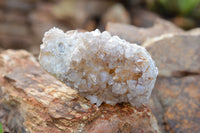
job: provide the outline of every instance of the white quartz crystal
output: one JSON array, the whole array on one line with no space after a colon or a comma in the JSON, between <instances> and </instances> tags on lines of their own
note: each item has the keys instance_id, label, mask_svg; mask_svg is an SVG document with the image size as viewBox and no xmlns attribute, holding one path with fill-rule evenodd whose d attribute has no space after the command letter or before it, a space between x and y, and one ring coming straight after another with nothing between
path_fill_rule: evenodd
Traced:
<instances>
[{"instance_id":1,"label":"white quartz crystal","mask_svg":"<svg viewBox=\"0 0 200 133\"><path fill-rule=\"evenodd\" d=\"M55 76L67 85L77 90L79 94L85 97L91 101L91 103L96 103L97 106L99 106L104 102L108 104L114 105L118 103L125 102L130 102L134 106L139 106L142 104L147 102L149 98L155 83L158 72L157 68L155 66L154 62L149 54L146 49L140 46L133 44L121 39L117 36L111 36L107 31L101 32L97 30L90 32L86 32L82 33L77 31L69 31L65 33L61 30L57 28L53 28L44 34L43 43L40 48L40 54L39 59L40 63L44 69Z\"/></svg>"}]
</instances>

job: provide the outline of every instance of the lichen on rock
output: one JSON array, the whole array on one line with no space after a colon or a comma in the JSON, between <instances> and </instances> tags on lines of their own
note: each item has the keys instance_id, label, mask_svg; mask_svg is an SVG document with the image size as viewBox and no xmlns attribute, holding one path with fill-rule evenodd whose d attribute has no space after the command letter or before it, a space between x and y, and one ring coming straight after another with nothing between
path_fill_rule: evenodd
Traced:
<instances>
[{"instance_id":1,"label":"lichen on rock","mask_svg":"<svg viewBox=\"0 0 200 133\"><path fill-rule=\"evenodd\" d=\"M65 33L61 30L57 28L53 28L46 32L43 39L43 43L40 48L40 55L39 57L40 63L44 69L55 76L60 80L78 91L80 95L85 97L91 101L91 103L96 103L97 106L99 106L104 102L108 104L113 105L123 102L130 102L134 106L139 106L142 104L147 102L149 98L157 77L158 71L149 53L143 47L133 44L121 39L117 36L111 36L107 31L101 32L97 30L90 32L86 32L82 33L77 31L69 31Z\"/></svg>"}]
</instances>

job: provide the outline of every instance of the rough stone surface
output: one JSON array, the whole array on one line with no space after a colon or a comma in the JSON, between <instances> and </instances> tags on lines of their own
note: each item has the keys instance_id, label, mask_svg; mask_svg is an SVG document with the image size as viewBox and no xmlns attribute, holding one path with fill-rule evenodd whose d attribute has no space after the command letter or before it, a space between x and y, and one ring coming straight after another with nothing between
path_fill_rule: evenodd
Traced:
<instances>
[{"instance_id":1,"label":"rough stone surface","mask_svg":"<svg viewBox=\"0 0 200 133\"><path fill-rule=\"evenodd\" d=\"M166 133L166 131L164 119L164 115L165 111L161 103L159 98L158 97L155 93L155 87L154 90L152 92L152 96L150 98L149 102L148 107L151 108L151 109L157 120L159 128L162 133ZM158 78L159 80L159 77Z\"/></svg>"},{"instance_id":2,"label":"rough stone surface","mask_svg":"<svg viewBox=\"0 0 200 133\"><path fill-rule=\"evenodd\" d=\"M25 51L18 51L8 50L0 53L0 83L1 87L0 90L1 94L0 101L0 109L6 109L8 114L4 119L11 132L38 132L42 133L53 132L57 133L68 132L99 133L103 132L112 133L122 132L125 133L134 132L155 133L159 133L158 127L155 119L151 112L148 108L143 106L137 109L129 105L131 104L123 104L112 106L104 104L98 108L97 106L93 105L87 100L77 95L76 91L66 86L52 76L45 72L35 60L34 57Z\"/></svg>"},{"instance_id":3,"label":"rough stone surface","mask_svg":"<svg viewBox=\"0 0 200 133\"><path fill-rule=\"evenodd\" d=\"M155 18L155 19L152 26L144 28L145 27L139 27L132 25L123 24L117 23L111 23L111 22L107 24L106 29L109 32L113 35L116 35L123 39L124 39L132 43L142 44L144 42L149 39L153 37L159 36L163 34L172 33L181 33L184 31L178 28L170 22L159 18Z\"/></svg>"},{"instance_id":4,"label":"rough stone surface","mask_svg":"<svg viewBox=\"0 0 200 133\"><path fill-rule=\"evenodd\" d=\"M143 45L151 55L154 60L155 58L155 62L158 67L159 71L159 75L166 76L177 76L186 75L189 73L200 73L200 52L199 54L200 46L200 36L197 34L189 34L186 33L182 34L168 34L158 37L153 38L143 44Z\"/></svg>"},{"instance_id":5,"label":"rough stone surface","mask_svg":"<svg viewBox=\"0 0 200 133\"><path fill-rule=\"evenodd\" d=\"M9 112L0 105L0 123L1 123L3 127L3 130L4 132L8 132L9 133L10 131L6 124L7 122L7 118L9 114ZM0 88L0 104L2 102L3 94L2 95L2 91Z\"/></svg>"},{"instance_id":6,"label":"rough stone surface","mask_svg":"<svg viewBox=\"0 0 200 133\"><path fill-rule=\"evenodd\" d=\"M158 77L154 90L152 93L151 102L150 106L158 121L158 125L159 125L162 132L166 131L163 129L167 129L166 133L167 132L178 133L196 132L200 131L199 123L200 113L199 101L200 103L200 93L199 88L200 84L200 75L195 75L197 76L177 77Z\"/></svg>"},{"instance_id":7,"label":"rough stone surface","mask_svg":"<svg viewBox=\"0 0 200 133\"><path fill-rule=\"evenodd\" d=\"M151 97L149 106L152 110L153 114L155 115L159 125L160 129L163 133L167 132L166 129L166 122L165 124L164 117L165 113L169 106L173 105L173 104L176 100L181 91L181 86L183 89L184 85L180 86L180 80L179 80L176 78L168 77L170 78L162 77L158 77L158 78L155 85L154 89L153 89Z\"/></svg>"},{"instance_id":8,"label":"rough stone surface","mask_svg":"<svg viewBox=\"0 0 200 133\"><path fill-rule=\"evenodd\" d=\"M91 103L96 103L97 106L100 106L102 102L113 105L123 102L130 102L134 106L139 106L148 101L150 95L155 83L157 75L157 70L151 57L146 50L142 47L135 44L131 44L123 40L116 36L111 36L108 32L104 32L100 33L98 30L90 32L80 33L76 31L72 32L72 31L65 33L61 30L56 28L54 28L45 33L41 47L40 58L39 56L40 63L43 67L46 70L71 87L77 90L81 95L85 97L91 101Z\"/></svg>"},{"instance_id":9,"label":"rough stone surface","mask_svg":"<svg viewBox=\"0 0 200 133\"><path fill-rule=\"evenodd\" d=\"M165 115L165 121L167 124L167 129L171 132L179 132L184 133L193 132L195 133L200 132L200 126L199 128L200 120L200 87L199 89L200 83L200 77L196 78L191 78L191 79L193 83L184 88L174 104L168 108L168 109Z\"/></svg>"}]
</instances>

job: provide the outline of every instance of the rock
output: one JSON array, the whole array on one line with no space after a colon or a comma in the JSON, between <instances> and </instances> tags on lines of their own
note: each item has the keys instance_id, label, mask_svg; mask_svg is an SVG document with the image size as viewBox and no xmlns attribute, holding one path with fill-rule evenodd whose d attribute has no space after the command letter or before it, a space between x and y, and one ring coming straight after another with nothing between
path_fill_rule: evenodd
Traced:
<instances>
[{"instance_id":1,"label":"rock","mask_svg":"<svg viewBox=\"0 0 200 133\"><path fill-rule=\"evenodd\" d=\"M138 27L142 27L146 28L151 27L154 25L156 19L160 19L160 17L156 14L150 11L135 7L134 8L133 7L131 11L132 19L132 24Z\"/></svg>"},{"instance_id":2,"label":"rock","mask_svg":"<svg viewBox=\"0 0 200 133\"><path fill-rule=\"evenodd\" d=\"M155 93L155 90L152 91L152 96L150 98L149 102L148 107L151 108L151 109L157 120L159 128L162 133L165 133L166 132L165 128L164 115L165 111L160 101L160 100Z\"/></svg>"},{"instance_id":3,"label":"rock","mask_svg":"<svg viewBox=\"0 0 200 133\"><path fill-rule=\"evenodd\" d=\"M12 10L24 12L27 12L33 9L33 0L27 0L29 1L25 0L1 0L4 2L0 2L1 5L2 3L2 6L8 10Z\"/></svg>"},{"instance_id":4,"label":"rock","mask_svg":"<svg viewBox=\"0 0 200 133\"><path fill-rule=\"evenodd\" d=\"M197 23L194 19L183 17L177 16L173 18L172 21L173 23L177 25L177 26L182 28L186 30L191 29L197 27Z\"/></svg>"},{"instance_id":5,"label":"rock","mask_svg":"<svg viewBox=\"0 0 200 133\"><path fill-rule=\"evenodd\" d=\"M0 17L1 15L0 21L1 19L1 23L6 23L10 24L14 23L13 24L23 25L27 26L25 25L29 22L28 21L26 18L26 14L24 14L18 11L7 11L7 12L3 10L2 11L1 10L2 14L0 13L1 14ZM20 34L24 33L24 30L21 31L23 32L18 34ZM10 31L12 29L11 27Z\"/></svg>"},{"instance_id":6,"label":"rock","mask_svg":"<svg viewBox=\"0 0 200 133\"><path fill-rule=\"evenodd\" d=\"M79 96L76 91L68 87L45 72L41 68L32 55L25 51L22 50L18 51L9 50L1 52L0 56L0 86L1 84L0 92L2 92L0 103L0 108L6 109L9 115L5 118L6 124L9 128L10 132L38 132L43 133L50 132L54 132L58 133L63 132L88 132L92 133L97 132L130 132L159 133L158 127L156 121L149 108L143 106L138 109L132 107L128 104L122 104L114 106L111 106L104 104L100 107L93 105L87 100Z\"/></svg>"},{"instance_id":7,"label":"rock","mask_svg":"<svg viewBox=\"0 0 200 133\"><path fill-rule=\"evenodd\" d=\"M130 16L128 12L125 7L121 4L117 3L119 4L116 4L109 8L107 12L106 11L102 18L102 22L104 25L108 22L114 22L123 23L130 24Z\"/></svg>"},{"instance_id":8,"label":"rock","mask_svg":"<svg viewBox=\"0 0 200 133\"><path fill-rule=\"evenodd\" d=\"M9 11L1 10L2 14L1 13L0 24L0 47L5 48L24 48L28 49L32 43L31 44L32 39L30 38L30 34L31 32L28 25L27 24L26 15L18 11Z\"/></svg>"},{"instance_id":9,"label":"rock","mask_svg":"<svg viewBox=\"0 0 200 133\"><path fill-rule=\"evenodd\" d=\"M14 34L0 33L0 47L6 49L12 48L15 49L23 49L30 50L30 48L34 45L33 42L33 38L29 35L24 35ZM2 30L11 31L7 29L9 29L13 28L13 31L17 31L22 30L23 33L23 30L27 31L26 27L25 27L21 25L17 25L13 24L14 25L6 24L0 24L0 28L1 26L3 27Z\"/></svg>"},{"instance_id":10,"label":"rock","mask_svg":"<svg viewBox=\"0 0 200 133\"><path fill-rule=\"evenodd\" d=\"M155 94L156 96L159 100L164 110L165 109L166 111L167 107L168 107L173 104L176 100L176 99L182 90L183 86L184 88L184 83L181 87L181 82L183 81L179 79L184 79L185 78L181 78L171 77L159 77L156 83L154 88L156 89L153 92L154 96Z\"/></svg>"},{"instance_id":11,"label":"rock","mask_svg":"<svg viewBox=\"0 0 200 133\"><path fill-rule=\"evenodd\" d=\"M199 75L195 76L190 76L179 78L181 77L158 77L151 99L151 101L152 99L151 108L154 114L158 114L159 115L155 115L158 121L158 124L164 133L165 130L162 129L167 129L167 132L172 132L176 133L183 132L199 132L200 130L198 123L199 123L199 117L200 109L199 105L200 97L199 85L200 77Z\"/></svg>"},{"instance_id":12,"label":"rock","mask_svg":"<svg viewBox=\"0 0 200 133\"><path fill-rule=\"evenodd\" d=\"M88 18L89 16L85 10L84 11L85 7L83 3L82 5L82 2L78 2L78 0L64 0L52 6L54 7L50 10L50 11L57 20L68 20L68 23L72 24L73 28L74 27L82 28L79 26L83 25Z\"/></svg>"},{"instance_id":13,"label":"rock","mask_svg":"<svg viewBox=\"0 0 200 133\"><path fill-rule=\"evenodd\" d=\"M185 80L186 83L191 82L188 86L185 86L177 98L175 103L171 106L168 109L165 115L165 120L167 124L167 128L170 132L181 133L179 132L183 133L196 132L194 133L200 132L200 126L199 128L200 118L200 104L199 106L200 100L200 88L199 90L200 82L200 77L196 78L189 78Z\"/></svg>"},{"instance_id":14,"label":"rock","mask_svg":"<svg viewBox=\"0 0 200 133\"><path fill-rule=\"evenodd\" d=\"M66 30L75 29L80 29L93 30L97 25L97 18L99 19L100 15L104 13L115 1L99 1L81 0L83 1L75 0L48 1L34 0L1 0L0 3L0 43L0 47L7 49L11 48L12 49L25 49L29 51L35 55L38 56L39 49L39 45L41 42L42 37L45 31L55 26Z\"/></svg>"},{"instance_id":15,"label":"rock","mask_svg":"<svg viewBox=\"0 0 200 133\"><path fill-rule=\"evenodd\" d=\"M27 18L28 11L32 9L33 8L29 9L29 5L33 5L33 3L25 2L27 1L17 0L7 0L9 1L4 1L4 5L3 6L0 10L1 14L0 12L0 47L3 48L7 49L11 48L16 49L25 49L31 51L33 45L33 47L36 45L38 44L34 43L34 39L35 39L30 28L29 21Z\"/></svg>"},{"instance_id":16,"label":"rock","mask_svg":"<svg viewBox=\"0 0 200 133\"><path fill-rule=\"evenodd\" d=\"M149 39L153 37L159 36L163 34L172 33L181 33L184 31L178 28L170 22L159 18L156 18L152 27L146 27L148 28L141 27L137 27L133 25L122 24L118 23L108 23L106 27L106 30L110 32L112 35L116 35L123 39L124 39L132 43L142 44L144 42Z\"/></svg>"},{"instance_id":17,"label":"rock","mask_svg":"<svg viewBox=\"0 0 200 133\"><path fill-rule=\"evenodd\" d=\"M173 105L173 104L176 100L181 91L180 82L182 80L178 80L178 78L174 78L170 77L166 78L167 77L158 77L154 88L151 95L149 107L151 108L154 115L155 115L158 122L158 124L162 133L166 133L166 124L164 118L165 113L169 106Z\"/></svg>"},{"instance_id":18,"label":"rock","mask_svg":"<svg viewBox=\"0 0 200 133\"><path fill-rule=\"evenodd\" d=\"M101 1L97 0L93 1L89 0L84 0L80 1L82 2L78 1L80 5L81 3L84 10L88 15L89 17L90 15L90 19L92 17L99 16L103 14L104 14L104 12L108 10L114 3L115 2L116 2L115 0L105 1L99 0ZM73 1L75 0L71 0Z\"/></svg>"},{"instance_id":19,"label":"rock","mask_svg":"<svg viewBox=\"0 0 200 133\"><path fill-rule=\"evenodd\" d=\"M155 59L156 64L158 67L159 71L159 75L166 76L175 76L188 75L188 73L194 73L192 74L200 73L200 63L199 65L200 59L200 54L199 52L200 48L200 44L199 46L200 39L198 34L167 34L169 35L165 35L151 39L145 42L142 46L146 47L147 51L151 54L152 58Z\"/></svg>"},{"instance_id":20,"label":"rock","mask_svg":"<svg viewBox=\"0 0 200 133\"><path fill-rule=\"evenodd\" d=\"M55 5L54 6L52 11L51 9L52 14L54 15L56 19L61 20L67 20L72 22L71 24L76 26L73 27L73 29L78 28L82 28L82 26L86 23L88 19L99 16L107 10L113 3L112 1L98 1L84 0L81 1L77 0L64 0Z\"/></svg>"},{"instance_id":21,"label":"rock","mask_svg":"<svg viewBox=\"0 0 200 133\"><path fill-rule=\"evenodd\" d=\"M3 127L3 131L6 132L10 132L7 126L6 125L7 120L6 122L6 120L9 114L9 112L0 105L0 123L1 123ZM0 90L0 103L1 103L3 96L1 89Z\"/></svg>"},{"instance_id":22,"label":"rock","mask_svg":"<svg viewBox=\"0 0 200 133\"><path fill-rule=\"evenodd\" d=\"M85 26L83 26L85 30L90 31L91 31L95 30L97 26L97 21L96 23L95 19L88 19L84 25Z\"/></svg>"},{"instance_id":23,"label":"rock","mask_svg":"<svg viewBox=\"0 0 200 133\"><path fill-rule=\"evenodd\" d=\"M200 28L195 28L193 29L192 29L188 31L187 32L187 33L195 35L199 35L200 33Z\"/></svg>"}]
</instances>

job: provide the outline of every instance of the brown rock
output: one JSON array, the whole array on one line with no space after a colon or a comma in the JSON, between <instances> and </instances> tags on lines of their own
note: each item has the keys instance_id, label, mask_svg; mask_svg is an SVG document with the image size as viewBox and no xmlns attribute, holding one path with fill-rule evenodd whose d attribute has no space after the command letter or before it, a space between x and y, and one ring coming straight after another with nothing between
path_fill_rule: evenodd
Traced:
<instances>
[{"instance_id":1,"label":"brown rock","mask_svg":"<svg viewBox=\"0 0 200 133\"><path fill-rule=\"evenodd\" d=\"M122 4L116 4L111 7L109 9L103 16L102 19L102 23L105 24L108 22L114 22L123 23L130 24L130 17L128 12Z\"/></svg>"},{"instance_id":2,"label":"brown rock","mask_svg":"<svg viewBox=\"0 0 200 133\"><path fill-rule=\"evenodd\" d=\"M107 1L97 0L93 1L89 0L82 0L81 2L78 0L76 0L80 3L78 4L81 4L83 9L88 15L88 16L92 17L99 16L101 15L111 7L114 3L115 2L117 1L113 0ZM73 1L75 0L71 0Z\"/></svg>"},{"instance_id":3,"label":"brown rock","mask_svg":"<svg viewBox=\"0 0 200 133\"><path fill-rule=\"evenodd\" d=\"M64 0L59 3L55 5L54 6L52 11L51 9L52 14L54 15L56 19L60 20L64 20L71 21L71 23L74 27L75 28L82 28L81 26L85 25L86 22L87 24L87 20L92 18L95 17L99 16L107 10L113 3L112 1L101 1L97 0L93 1L89 0L80 0L82 1L76 0Z\"/></svg>"},{"instance_id":4,"label":"brown rock","mask_svg":"<svg viewBox=\"0 0 200 133\"><path fill-rule=\"evenodd\" d=\"M1 34L0 32L0 47L3 48L7 49L11 48L16 49L23 49L30 50L30 49L34 44L33 45L33 40L32 36L28 35L17 35L19 34L14 35L3 33ZM0 23L0 27L2 26L6 26L2 29L8 30L4 28L9 28L10 30L9 26L17 29L13 29L17 31L22 30L24 29L23 25L21 30L20 26L21 27L20 25L8 25L10 24L6 25L8 24L3 25L5 24L1 25Z\"/></svg>"},{"instance_id":5,"label":"brown rock","mask_svg":"<svg viewBox=\"0 0 200 133\"><path fill-rule=\"evenodd\" d=\"M190 18L182 17L178 16L172 19L172 21L173 23L182 28L188 30L186 29L190 29L196 27L197 27L197 25L196 21Z\"/></svg>"},{"instance_id":6,"label":"brown rock","mask_svg":"<svg viewBox=\"0 0 200 133\"><path fill-rule=\"evenodd\" d=\"M33 0L1 0L0 5L1 5L8 10L12 10L26 12L31 11L29 10L33 9Z\"/></svg>"},{"instance_id":7,"label":"brown rock","mask_svg":"<svg viewBox=\"0 0 200 133\"><path fill-rule=\"evenodd\" d=\"M9 114L9 112L0 105L0 123L1 123L3 127L3 131L6 132L10 132L7 126L6 125L6 120ZM0 104L1 102L1 101L3 97L3 95L1 89L0 90Z\"/></svg>"},{"instance_id":8,"label":"brown rock","mask_svg":"<svg viewBox=\"0 0 200 133\"><path fill-rule=\"evenodd\" d=\"M2 93L0 103L0 109L5 109L9 112L5 121L11 132L41 132L39 133L53 132L57 133L62 132L88 132L92 133L99 132L121 132L125 133L132 132L137 132L152 133L159 132L156 120L149 109L144 106L138 109L132 107L128 104L122 104L114 106L111 106L104 104L98 108L97 106L93 105L87 100L79 96L76 91L66 86L42 70L39 64L35 60L35 58L25 51L17 51L9 50L1 53L0 56L0 85L2 86L0 89Z\"/></svg>"},{"instance_id":9,"label":"brown rock","mask_svg":"<svg viewBox=\"0 0 200 133\"><path fill-rule=\"evenodd\" d=\"M26 25L28 22L27 18L26 20L26 15L18 11L7 11L7 12L2 10L2 12L0 9L1 14L0 12L0 17L1 17L0 19L1 23L7 23L12 24L10 23L19 24Z\"/></svg>"},{"instance_id":10,"label":"brown rock","mask_svg":"<svg viewBox=\"0 0 200 133\"><path fill-rule=\"evenodd\" d=\"M44 33L46 31L53 27L58 27L65 30L75 29L80 28L88 30L92 30L96 28L96 18L105 12L113 3L113 1L102 1L80 0L82 1L76 0L49 1L33 0L0 0L0 47L7 49L11 48L12 49L25 49L29 51L35 55L38 55L39 51L39 45L41 44L41 40Z\"/></svg>"},{"instance_id":11,"label":"brown rock","mask_svg":"<svg viewBox=\"0 0 200 133\"><path fill-rule=\"evenodd\" d=\"M153 37L159 36L163 34L170 33L179 33L183 32L182 30L178 28L170 22L159 18L156 18L154 23L152 26L152 27L145 28L143 27L137 27L133 25L122 24L118 23L108 23L106 27L106 30L110 32L113 35L118 35L119 37L124 39L132 43L142 44L145 41Z\"/></svg>"},{"instance_id":12,"label":"brown rock","mask_svg":"<svg viewBox=\"0 0 200 133\"><path fill-rule=\"evenodd\" d=\"M150 101L150 108L151 108L154 115L155 115L158 122L158 124L162 132L165 133L166 131L166 125L164 119L164 115L169 106L173 105L173 104L176 100L176 99L180 93L182 88L185 86L180 84L181 80L179 78L167 77L158 77L154 88L152 92L151 98Z\"/></svg>"},{"instance_id":13,"label":"brown rock","mask_svg":"<svg viewBox=\"0 0 200 133\"><path fill-rule=\"evenodd\" d=\"M152 95L150 101L150 108L151 108L154 115L155 115L158 122L158 124L162 132L164 133L166 132L165 127L164 115L168 107L172 105L175 101L177 97L180 93L181 89L179 85L180 85L180 80L179 80L176 78L174 78L158 77L154 88L152 92Z\"/></svg>"},{"instance_id":14,"label":"brown rock","mask_svg":"<svg viewBox=\"0 0 200 133\"><path fill-rule=\"evenodd\" d=\"M139 8L133 8L131 11L132 15L131 13L132 17L132 24L139 27L145 27L143 28L147 27L145 28L152 27L154 24L156 19L160 18L159 17L158 15L150 11Z\"/></svg>"},{"instance_id":15,"label":"brown rock","mask_svg":"<svg viewBox=\"0 0 200 133\"><path fill-rule=\"evenodd\" d=\"M199 35L191 34L169 34L167 35L166 35L151 39L143 44L143 45L151 55L155 62L159 70L159 75L166 76L174 76L187 75L190 73L200 73L200 63L199 65L200 59L200 54L199 52L200 48L200 44L199 46L200 39Z\"/></svg>"},{"instance_id":16,"label":"brown rock","mask_svg":"<svg viewBox=\"0 0 200 133\"><path fill-rule=\"evenodd\" d=\"M167 110L166 114L165 115L165 120L167 124L167 129L171 132L179 133L179 132L183 133L196 132L194 133L200 132L200 126L199 128L200 118L200 105L199 107L200 99L200 88L199 90L200 82L200 78L199 76L197 77L188 77L183 79L180 83L181 85L185 84L184 88L180 88L182 89L180 94L179 95L176 99L175 103L170 106Z\"/></svg>"},{"instance_id":17,"label":"brown rock","mask_svg":"<svg viewBox=\"0 0 200 133\"><path fill-rule=\"evenodd\" d=\"M84 25L83 24L83 28L87 31L92 31L96 29L97 24L95 20L93 19L88 19Z\"/></svg>"},{"instance_id":18,"label":"brown rock","mask_svg":"<svg viewBox=\"0 0 200 133\"><path fill-rule=\"evenodd\" d=\"M161 132L164 133L166 132L165 128L164 119L164 115L165 111L160 101L154 91L156 89L154 89L152 93L152 96L150 97L149 104L148 106L150 107L157 120L158 124L159 127Z\"/></svg>"},{"instance_id":19,"label":"brown rock","mask_svg":"<svg viewBox=\"0 0 200 133\"><path fill-rule=\"evenodd\" d=\"M12 10L7 8L10 8L13 6L9 7L5 7L7 6L5 4L4 7L0 9L0 46L1 48L10 49L8 48L17 49L25 49L30 51L33 45L34 46L38 44L36 43L34 43L35 39L30 28L29 23L27 18L27 14L23 13L25 12L17 11L21 9L14 9ZM4 2L7 4L13 4L16 2L16 4L23 3L22 1L10 1L11 0ZM38 46L39 48L39 43ZM21 6L20 4L19 6ZM13 8L15 8L14 6Z\"/></svg>"},{"instance_id":20,"label":"brown rock","mask_svg":"<svg viewBox=\"0 0 200 133\"><path fill-rule=\"evenodd\" d=\"M199 89L200 83L200 77L199 75L197 76L189 76L180 78L176 77L159 77L155 86L154 90L152 94L152 101L151 107L154 114L158 114L159 115L155 115L158 121L159 126L163 129L167 129L167 132L178 133L199 132L200 130L199 124L200 110L199 104L200 100L200 93Z\"/></svg>"},{"instance_id":21,"label":"brown rock","mask_svg":"<svg viewBox=\"0 0 200 133\"><path fill-rule=\"evenodd\" d=\"M154 93L159 100L164 109L165 109L171 105L176 101L176 99L182 90L182 88L186 87L184 85L184 84L181 85L182 80L184 80L184 78L168 77L170 78L163 77L159 77L157 80L156 84L155 85L153 95ZM185 81L186 83L186 80Z\"/></svg>"}]
</instances>

